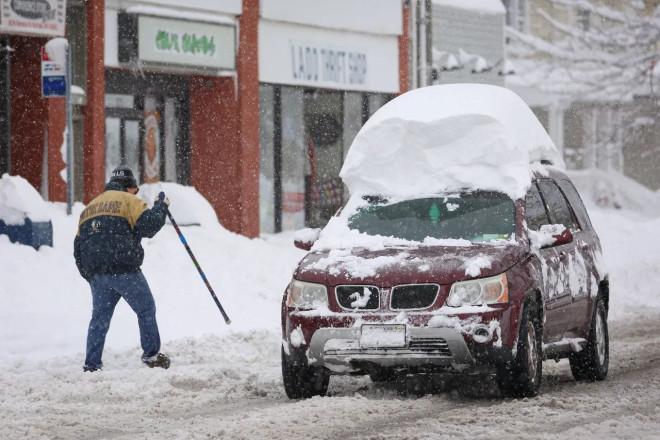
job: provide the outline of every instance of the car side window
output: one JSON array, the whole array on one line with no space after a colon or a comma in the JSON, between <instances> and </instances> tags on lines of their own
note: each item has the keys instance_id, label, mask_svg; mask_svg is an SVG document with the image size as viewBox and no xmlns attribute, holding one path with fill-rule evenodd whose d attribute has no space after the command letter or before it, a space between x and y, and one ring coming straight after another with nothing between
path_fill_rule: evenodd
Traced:
<instances>
[{"instance_id":1,"label":"car side window","mask_svg":"<svg viewBox=\"0 0 660 440\"><path fill-rule=\"evenodd\" d=\"M579 228L577 222L567 201L560 189L559 189L555 183L548 179L543 179L538 182L539 187L544 199L547 203L551 220L555 224L563 224L568 230L578 230Z\"/></svg>"},{"instance_id":2,"label":"car side window","mask_svg":"<svg viewBox=\"0 0 660 440\"><path fill-rule=\"evenodd\" d=\"M531 188L526 195L526 212L528 229L536 231L539 230L542 225L549 224L547 213L542 199L536 184L533 183Z\"/></svg>"},{"instance_id":3,"label":"car side window","mask_svg":"<svg viewBox=\"0 0 660 440\"><path fill-rule=\"evenodd\" d=\"M563 179L557 182L569 201L583 229L593 230L593 228L587 210L584 205L580 196L573 184L569 180Z\"/></svg>"}]
</instances>

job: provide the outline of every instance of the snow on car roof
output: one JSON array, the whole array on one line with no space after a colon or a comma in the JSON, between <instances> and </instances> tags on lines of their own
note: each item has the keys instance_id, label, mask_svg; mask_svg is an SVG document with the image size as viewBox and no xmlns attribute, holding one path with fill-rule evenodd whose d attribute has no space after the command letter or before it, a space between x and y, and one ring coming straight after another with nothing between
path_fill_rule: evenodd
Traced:
<instances>
[{"instance_id":1,"label":"snow on car roof","mask_svg":"<svg viewBox=\"0 0 660 440\"><path fill-rule=\"evenodd\" d=\"M450 84L419 88L399 96L384 106L373 115L359 132L349 150L340 175L352 194L382 194L404 196L412 196L468 189L479 189L500 191L515 199L523 197L530 185L533 171L542 169L540 161L545 159L561 169L565 167L559 152L538 119L520 97L512 91L501 87L476 84Z\"/></svg>"}]
</instances>

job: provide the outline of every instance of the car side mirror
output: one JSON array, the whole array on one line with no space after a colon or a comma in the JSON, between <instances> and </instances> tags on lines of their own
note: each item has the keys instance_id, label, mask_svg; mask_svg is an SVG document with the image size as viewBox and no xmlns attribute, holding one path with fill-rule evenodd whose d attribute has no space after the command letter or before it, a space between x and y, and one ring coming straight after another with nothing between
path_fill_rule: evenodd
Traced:
<instances>
[{"instance_id":1,"label":"car side mirror","mask_svg":"<svg viewBox=\"0 0 660 440\"><path fill-rule=\"evenodd\" d=\"M558 246L566 244L573 242L573 235L570 230L563 225L554 224L554 225L542 225L538 232L550 238L543 241L542 247L551 247Z\"/></svg>"},{"instance_id":2,"label":"car side mirror","mask_svg":"<svg viewBox=\"0 0 660 440\"><path fill-rule=\"evenodd\" d=\"M309 251L318 239L320 235L321 229L317 228L307 228L296 231L294 234L294 245L298 248L304 250Z\"/></svg>"}]
</instances>

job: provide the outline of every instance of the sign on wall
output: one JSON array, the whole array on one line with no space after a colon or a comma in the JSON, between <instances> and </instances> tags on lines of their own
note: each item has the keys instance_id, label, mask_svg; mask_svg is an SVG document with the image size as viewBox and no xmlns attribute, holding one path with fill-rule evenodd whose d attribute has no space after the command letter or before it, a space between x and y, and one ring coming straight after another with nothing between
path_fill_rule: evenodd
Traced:
<instances>
[{"instance_id":1,"label":"sign on wall","mask_svg":"<svg viewBox=\"0 0 660 440\"><path fill-rule=\"evenodd\" d=\"M317 82L332 82L339 85L354 86L365 86L367 82L368 66L368 56L366 51L344 47L335 47L319 43L315 44L291 41L290 45L291 75L296 80L303 80Z\"/></svg>"},{"instance_id":2,"label":"sign on wall","mask_svg":"<svg viewBox=\"0 0 660 440\"><path fill-rule=\"evenodd\" d=\"M393 93L399 92L399 62L398 41L396 36L362 34L281 23L268 22L261 20L259 27L259 82L337 89Z\"/></svg>"},{"instance_id":3,"label":"sign on wall","mask_svg":"<svg viewBox=\"0 0 660 440\"><path fill-rule=\"evenodd\" d=\"M49 57L45 47L45 45L42 49L41 71L42 73L42 96L47 98L54 97L66 97L66 68L65 64L53 60Z\"/></svg>"},{"instance_id":4,"label":"sign on wall","mask_svg":"<svg viewBox=\"0 0 660 440\"><path fill-rule=\"evenodd\" d=\"M138 56L141 61L160 63L169 63L179 65L204 67L218 69L234 70L236 49L235 38L235 28L228 25L194 22L147 16L138 16Z\"/></svg>"},{"instance_id":5,"label":"sign on wall","mask_svg":"<svg viewBox=\"0 0 660 440\"><path fill-rule=\"evenodd\" d=\"M0 0L0 33L13 34L22 34L56 36L64 36L65 32L66 10L66 0Z\"/></svg>"}]
</instances>

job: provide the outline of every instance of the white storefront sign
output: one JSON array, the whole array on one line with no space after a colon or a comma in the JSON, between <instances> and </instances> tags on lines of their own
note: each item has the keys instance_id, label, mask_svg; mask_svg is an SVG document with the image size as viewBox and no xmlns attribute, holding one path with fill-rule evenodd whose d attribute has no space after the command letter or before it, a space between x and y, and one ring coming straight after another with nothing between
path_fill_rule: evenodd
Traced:
<instances>
[{"instance_id":1,"label":"white storefront sign","mask_svg":"<svg viewBox=\"0 0 660 440\"><path fill-rule=\"evenodd\" d=\"M234 26L177 20L147 16L139 16L138 27L138 52L140 61L202 67L217 69L235 70L236 39Z\"/></svg>"},{"instance_id":2,"label":"white storefront sign","mask_svg":"<svg viewBox=\"0 0 660 440\"><path fill-rule=\"evenodd\" d=\"M293 26L281 23L261 21L259 29L259 82L307 86L335 89L395 93L399 92L398 57L398 41L396 36L386 36L363 34L301 26Z\"/></svg>"},{"instance_id":3,"label":"white storefront sign","mask_svg":"<svg viewBox=\"0 0 660 440\"><path fill-rule=\"evenodd\" d=\"M65 32L66 10L66 0L0 0L0 33L11 34L21 34L55 36L64 36Z\"/></svg>"}]
</instances>

